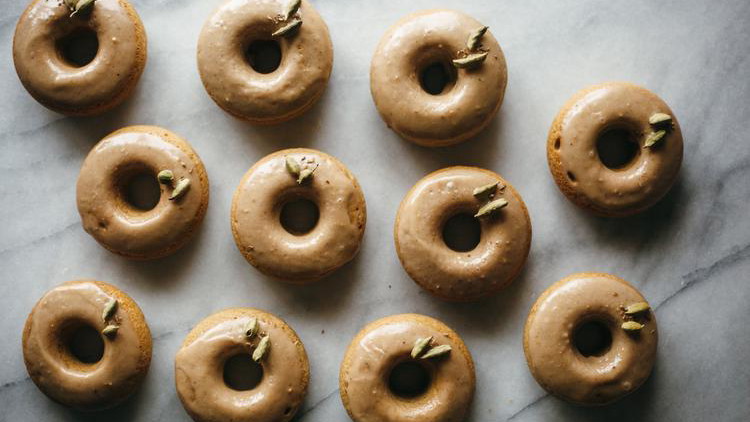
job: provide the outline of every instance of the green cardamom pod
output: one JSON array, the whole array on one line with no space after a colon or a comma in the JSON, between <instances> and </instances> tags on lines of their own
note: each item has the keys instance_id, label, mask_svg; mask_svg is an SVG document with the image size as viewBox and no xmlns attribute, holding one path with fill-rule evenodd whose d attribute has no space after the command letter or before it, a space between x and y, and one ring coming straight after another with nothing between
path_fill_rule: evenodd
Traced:
<instances>
[{"instance_id":1,"label":"green cardamom pod","mask_svg":"<svg viewBox=\"0 0 750 422\"><path fill-rule=\"evenodd\" d=\"M482 26L471 33L467 41L467 46L468 50L472 51L476 49L480 44L481 39L486 32L489 26Z\"/></svg>"},{"instance_id":2,"label":"green cardamom pod","mask_svg":"<svg viewBox=\"0 0 750 422\"><path fill-rule=\"evenodd\" d=\"M300 184L300 185L313 176L314 171L318 168L319 164L316 164L315 168L306 167L300 171L299 178L298 176L297 183Z\"/></svg>"},{"instance_id":3,"label":"green cardamom pod","mask_svg":"<svg viewBox=\"0 0 750 422\"><path fill-rule=\"evenodd\" d=\"M248 338L252 338L253 337L257 334L258 330L258 323L257 318L253 317L252 317L245 327L245 333Z\"/></svg>"},{"instance_id":4,"label":"green cardamom pod","mask_svg":"<svg viewBox=\"0 0 750 422\"><path fill-rule=\"evenodd\" d=\"M508 205L508 201L504 198L500 198L492 201L482 206L474 216L478 218L495 212L503 208Z\"/></svg>"},{"instance_id":5,"label":"green cardamom pod","mask_svg":"<svg viewBox=\"0 0 750 422\"><path fill-rule=\"evenodd\" d=\"M158 173L157 178L160 183L171 186L173 182L174 178L173 172L170 170L163 170Z\"/></svg>"},{"instance_id":6,"label":"green cardamom pod","mask_svg":"<svg viewBox=\"0 0 750 422\"><path fill-rule=\"evenodd\" d=\"M109 325L108 325L103 329L101 333L106 336L110 338L114 337L119 329L118 325L111 324Z\"/></svg>"},{"instance_id":7,"label":"green cardamom pod","mask_svg":"<svg viewBox=\"0 0 750 422\"><path fill-rule=\"evenodd\" d=\"M113 316L117 309L118 305L118 301L114 298L110 298L110 300L106 303L104 308L102 312L102 319L105 323L112 316Z\"/></svg>"},{"instance_id":8,"label":"green cardamom pod","mask_svg":"<svg viewBox=\"0 0 750 422\"><path fill-rule=\"evenodd\" d=\"M270 338L267 334L266 336L262 337L254 351L253 350L252 359L256 362L260 362L265 356L267 354L270 347Z\"/></svg>"},{"instance_id":9,"label":"green cardamom pod","mask_svg":"<svg viewBox=\"0 0 750 422\"><path fill-rule=\"evenodd\" d=\"M663 139L666 134L666 130L658 130L660 131L653 132L648 135L644 143L644 147L647 148L652 146L659 142Z\"/></svg>"},{"instance_id":10,"label":"green cardamom pod","mask_svg":"<svg viewBox=\"0 0 750 422\"><path fill-rule=\"evenodd\" d=\"M482 64L487 57L489 52L482 52L478 53L470 54L464 58L456 59L452 61L453 66L457 68L472 68Z\"/></svg>"},{"instance_id":11,"label":"green cardamom pod","mask_svg":"<svg viewBox=\"0 0 750 422\"><path fill-rule=\"evenodd\" d=\"M74 9L70 16L72 17L81 14L89 12L94 5L95 0L79 0L75 5Z\"/></svg>"},{"instance_id":12,"label":"green cardamom pod","mask_svg":"<svg viewBox=\"0 0 750 422\"><path fill-rule=\"evenodd\" d=\"M650 308L649 304L645 302L638 302L628 305L625 309L625 314L628 315L634 315L649 310Z\"/></svg>"},{"instance_id":13,"label":"green cardamom pod","mask_svg":"<svg viewBox=\"0 0 750 422\"><path fill-rule=\"evenodd\" d=\"M669 114L661 113L656 113L649 117L649 123L652 125L657 125L671 123L672 119L672 118Z\"/></svg>"},{"instance_id":14,"label":"green cardamom pod","mask_svg":"<svg viewBox=\"0 0 750 422\"><path fill-rule=\"evenodd\" d=\"M300 166L298 162L292 157L287 156L286 159L286 169L289 173L295 177L298 177L300 173Z\"/></svg>"},{"instance_id":15,"label":"green cardamom pod","mask_svg":"<svg viewBox=\"0 0 750 422\"><path fill-rule=\"evenodd\" d=\"M487 196L496 192L498 188L499 182L496 182L478 187L473 190L473 196L478 198L482 197Z\"/></svg>"},{"instance_id":16,"label":"green cardamom pod","mask_svg":"<svg viewBox=\"0 0 750 422\"><path fill-rule=\"evenodd\" d=\"M429 345L433 338L431 335L430 337L420 338L416 341L410 354L412 358L416 359L418 357L424 352Z\"/></svg>"},{"instance_id":17,"label":"green cardamom pod","mask_svg":"<svg viewBox=\"0 0 750 422\"><path fill-rule=\"evenodd\" d=\"M293 31L300 27L302 23L302 19L294 19L289 23L283 26L274 32L272 33L272 37L276 38L288 35L291 35Z\"/></svg>"},{"instance_id":18,"label":"green cardamom pod","mask_svg":"<svg viewBox=\"0 0 750 422\"><path fill-rule=\"evenodd\" d=\"M172 193L168 199L173 200L177 199L184 195L189 189L190 183L189 179L180 179L177 183Z\"/></svg>"},{"instance_id":19,"label":"green cardamom pod","mask_svg":"<svg viewBox=\"0 0 750 422\"><path fill-rule=\"evenodd\" d=\"M438 357L443 356L449 353L452 349L450 345L442 345L431 348L420 358L422 359L429 359Z\"/></svg>"},{"instance_id":20,"label":"green cardamom pod","mask_svg":"<svg viewBox=\"0 0 750 422\"><path fill-rule=\"evenodd\" d=\"M301 0L290 0L283 14L285 22L286 21L288 21L292 16L296 14L301 6Z\"/></svg>"},{"instance_id":21,"label":"green cardamom pod","mask_svg":"<svg viewBox=\"0 0 750 422\"><path fill-rule=\"evenodd\" d=\"M626 331L638 331L640 330L645 326L635 321L626 321L628 322L624 322L621 326L622 329Z\"/></svg>"}]
</instances>

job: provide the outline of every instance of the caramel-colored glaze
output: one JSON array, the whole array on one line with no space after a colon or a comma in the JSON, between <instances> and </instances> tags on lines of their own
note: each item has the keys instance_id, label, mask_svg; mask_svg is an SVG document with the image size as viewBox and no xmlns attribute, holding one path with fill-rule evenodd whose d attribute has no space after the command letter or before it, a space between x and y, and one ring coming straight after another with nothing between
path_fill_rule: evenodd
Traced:
<instances>
[{"instance_id":1,"label":"caramel-colored glaze","mask_svg":"<svg viewBox=\"0 0 750 422\"><path fill-rule=\"evenodd\" d=\"M115 131L96 144L83 163L77 183L77 205L84 229L104 247L113 252L133 259L152 259L170 254L185 244L202 221L208 204L209 191L208 178L201 160L187 142L168 130L154 126L132 126ZM122 184L135 175L146 174L155 177L160 171L166 169L173 171L175 183L184 178L190 181L189 189L180 197L174 200L168 199L174 188L160 183L160 199L152 210L141 210L128 203L124 198Z\"/></svg>"},{"instance_id":2,"label":"caramel-colored glaze","mask_svg":"<svg viewBox=\"0 0 750 422\"><path fill-rule=\"evenodd\" d=\"M618 277L601 273L579 273L567 277L559 281L546 290L535 303L526 322L524 334L524 350L529 368L539 384L550 393L571 402L586 405L598 405L610 403L637 389L649 377L655 360L657 348L657 326L655 317L650 310L633 318L625 316L624 309L629 305L647 300L632 286ZM583 356L573 343L573 331L583 323L592 320L598 321L609 327L612 337L611 347L600 356ZM633 319L646 326L637 333L629 333L620 328L623 322Z\"/></svg>"},{"instance_id":3,"label":"caramel-colored glaze","mask_svg":"<svg viewBox=\"0 0 750 422\"><path fill-rule=\"evenodd\" d=\"M525 205L521 197L511 185L494 172L474 167L455 166L433 172L417 182L402 201L398 212L394 229L395 244L400 261L410 277L422 287L440 298L457 301L474 300L494 293L506 286L516 277L525 263L529 252L531 240L531 222ZM492 215L479 218L481 233L479 244L470 252L458 252L448 247L443 239L443 228L448 219L458 214L465 213L475 214L488 200L474 197L473 189L496 182L505 189L499 189L493 199L504 198L509 204Z\"/></svg>"},{"instance_id":4,"label":"caramel-colored glaze","mask_svg":"<svg viewBox=\"0 0 750 422\"><path fill-rule=\"evenodd\" d=\"M141 311L135 302L122 291L106 283L95 281L70 281L47 292L39 301L28 316L23 332L23 351L25 364L30 377L41 391L56 402L81 410L100 410L119 404L132 394L141 384L150 366L152 346L151 334ZM105 350L100 361L91 364L83 363L73 356L66 342L78 326L87 325L99 332L110 322L120 326L114 338L102 335ZM102 313L106 305L112 299L118 300L118 307L106 324L102 319Z\"/></svg>"},{"instance_id":5,"label":"caramel-colored glaze","mask_svg":"<svg viewBox=\"0 0 750 422\"><path fill-rule=\"evenodd\" d=\"M89 115L101 113L119 104L129 96L137 83L145 66L147 53L145 30L136 12L126 0L97 0L90 14L70 17L71 9L61 0L35 0L27 8L17 24L13 42L13 57L17 73L26 90L41 104L55 111L70 115ZM95 31L98 41L98 50L94 60L82 67L77 67L67 62L62 56L56 44L62 38L72 33L86 29Z\"/></svg>"},{"instance_id":6,"label":"caramel-colored glaze","mask_svg":"<svg viewBox=\"0 0 750 422\"><path fill-rule=\"evenodd\" d=\"M438 320L418 314L401 314L383 318L369 324L359 332L348 347L340 370L339 383L341 399L350 417L357 422L386 422L429 421L440 422L463 421L472 402L475 389L475 370L471 354L457 333ZM398 364L407 361L416 361L409 356L416 340L433 336L432 345L450 345L452 349L448 356L432 359L416 359L430 374L430 384L424 393L414 398L399 397L390 390L388 383L391 370Z\"/></svg>"},{"instance_id":7,"label":"caramel-colored glaze","mask_svg":"<svg viewBox=\"0 0 750 422\"><path fill-rule=\"evenodd\" d=\"M282 150L266 156L247 171L234 194L231 213L231 227L237 247L251 264L264 273L294 283L310 282L321 278L350 261L358 252L365 229L366 219L366 209L364 196L356 179L342 163L330 155L311 149L298 148ZM281 210L288 201L302 197L315 203L319 211L319 220L312 230L304 234L292 234L283 227L280 220ZM313 167L318 166L309 180L299 185L286 168L286 156Z\"/></svg>"},{"instance_id":8,"label":"caramel-colored glaze","mask_svg":"<svg viewBox=\"0 0 750 422\"><path fill-rule=\"evenodd\" d=\"M458 143L473 137L486 127L501 105L507 81L507 69L503 52L490 30L481 39L481 50L489 53L484 63L474 69L454 69L450 61L460 57L459 52L466 51L467 40L472 32L484 25L480 22L460 12L449 10L428 10L406 16L389 29L381 40L371 62L370 75L371 92L378 111L386 124L403 138L424 146L444 146ZM443 63L454 75L455 81L448 84L440 94L432 95L423 89L420 82L420 72L433 63Z\"/></svg>"},{"instance_id":9,"label":"caramel-colored glaze","mask_svg":"<svg viewBox=\"0 0 750 422\"><path fill-rule=\"evenodd\" d=\"M625 216L640 212L653 205L666 194L676 180L683 158L683 141L680 127L672 111L657 95L639 86L622 82L615 82L592 86L579 92L561 109L552 126L548 137L547 152L549 166L555 180L562 192L574 203L599 215L610 216ZM620 169L610 169L601 162L597 150L597 138L612 127L629 131L638 145L638 151L632 162ZM658 144L648 148L644 147L645 138L655 130L649 123L649 117L656 113L665 113L672 116L672 127Z\"/></svg>"},{"instance_id":10,"label":"caramel-colored glaze","mask_svg":"<svg viewBox=\"0 0 750 422\"><path fill-rule=\"evenodd\" d=\"M286 36L272 38L271 34L286 24L280 20L289 0L229 0L217 9L204 25L199 39L197 54L198 66L204 87L213 100L228 113L256 124L275 124L294 118L309 109L324 92L332 70L333 58L333 49L327 26L310 2L303 0L297 16L303 20L297 32ZM270 73L264 74L254 70L245 58L245 51L252 41L273 39L278 42L281 53L281 61L278 68Z\"/></svg>"},{"instance_id":11,"label":"caramel-colored glaze","mask_svg":"<svg viewBox=\"0 0 750 422\"><path fill-rule=\"evenodd\" d=\"M201 321L187 336L175 358L175 379L178 395L185 409L196 422L279 422L291 420L305 397L309 380L309 365L304 346L294 331L281 319L263 311L247 308L232 308L214 314ZM263 369L262 379L255 388L245 391L237 391L227 386L223 379L224 364L230 358L239 354L245 354L249 360L262 336L269 336L270 348L260 363ZM246 334L247 326L252 318L257 318L259 333L250 339Z\"/></svg>"}]
</instances>

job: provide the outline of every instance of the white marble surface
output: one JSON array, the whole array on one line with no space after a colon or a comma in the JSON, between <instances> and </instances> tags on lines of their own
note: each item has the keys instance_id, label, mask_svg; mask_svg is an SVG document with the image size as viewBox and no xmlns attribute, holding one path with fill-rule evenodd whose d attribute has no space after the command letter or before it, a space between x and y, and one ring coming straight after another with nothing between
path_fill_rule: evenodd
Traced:
<instances>
[{"instance_id":1,"label":"white marble surface","mask_svg":"<svg viewBox=\"0 0 750 422\"><path fill-rule=\"evenodd\" d=\"M302 337L310 357L313 380L297 421L347 421L338 393L338 365L350 338L367 322L392 313L417 312L438 317L461 333L477 363L478 385L471 421L628 420L686 421L697 420L743 421L750 419L750 279L750 221L747 217L750 194L750 146L744 126L750 118L750 4L746 0L578 1L467 0L364 1L314 0L330 28L335 50L334 70L327 93L311 111L293 122L261 129L236 120L221 111L204 92L196 70L195 47L201 25L219 0L134 0L149 35L149 62L134 97L107 115L93 118L66 118L43 109L24 91L15 74L11 58L11 33L26 1L1 0L0 101L0 309L0 421L188 421L173 388L173 357L189 328L210 313L231 306L251 306L270 310L288 321ZM504 105L490 127L472 142L435 151L408 144L389 131L381 121L370 98L368 72L371 55L384 30L407 12L440 6L457 7L489 25L505 51L509 67L509 83ZM479 165L499 172L518 188L530 210L534 232L530 260L516 283L492 299L469 305L443 304L419 289L400 268L391 236L397 206L410 186L428 172L453 164ZM685 135L685 159L679 181L668 196L652 210L632 218L613 220L592 217L575 208L558 192L546 167L545 143L548 127L561 104L580 87L607 80L630 80L652 89L669 103L680 120ZM231 195L248 166L271 151L292 146L316 147L340 158L357 175L367 197L368 226L359 258L321 283L305 287L285 286L263 276L247 264L235 248L228 223ZM535 297L554 281L574 271L609 271L634 283L656 307L660 333L658 360L652 377L639 391L612 406L590 409L572 406L546 395L527 370L522 349L522 324ZM132 262L106 252L82 230L75 204L75 182L81 162L91 147L105 134L128 124L157 124L186 136L204 160L211 180L211 202L205 222L194 241L171 257L152 262ZM127 291L143 307L154 336L153 364L142 390L127 403L111 411L92 415L77 414L46 399L27 377L21 354L21 328L28 312L42 293L64 280L90 277L111 282Z\"/></svg>"}]
</instances>

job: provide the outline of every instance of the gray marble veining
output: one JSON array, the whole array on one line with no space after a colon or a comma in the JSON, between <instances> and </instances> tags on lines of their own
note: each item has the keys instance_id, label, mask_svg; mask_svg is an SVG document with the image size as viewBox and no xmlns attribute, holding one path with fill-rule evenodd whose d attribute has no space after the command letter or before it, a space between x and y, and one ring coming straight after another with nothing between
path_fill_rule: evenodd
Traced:
<instances>
[{"instance_id":1,"label":"gray marble veining","mask_svg":"<svg viewBox=\"0 0 750 422\"><path fill-rule=\"evenodd\" d=\"M462 335L474 356L478 370L478 386L471 421L627 420L654 421L750 420L750 395L750 220L747 216L750 197L750 147L744 126L750 119L750 3L744 0L582 1L408 0L314 0L329 26L335 49L334 71L326 94L309 113L285 125L258 128L233 119L213 104L202 88L196 68L195 50L199 29L218 1L134 0L149 36L149 62L133 98L110 113L94 118L67 118L43 109L26 93L16 77L11 58L12 33L26 1L0 0L4 12L0 18L0 92L4 93L0 108L0 309L0 421L188 421L173 388L173 357L189 328L208 314L229 306L252 306L272 311L289 322L302 337L311 359L312 379L308 397L296 421L347 421L338 393L338 366L350 339L367 322L392 313L417 312L439 317ZM383 125L370 98L368 73L371 55L384 30L407 12L433 7L457 7L489 25L504 49L509 67L509 83L504 105L486 132L463 145L435 150L418 147L401 140ZM519 189L529 207L534 233L529 263L517 281L497 296L475 304L459 305L440 302L419 289L400 268L391 236L397 206L410 186L429 171L456 164L479 165L499 172ZM679 182L662 202L639 216L614 220L591 217L573 206L558 191L549 174L545 154L546 133L557 110L575 91L591 83L623 79L644 85L666 99L680 120L685 138L685 158ZM340 158L358 177L368 201L368 228L359 258L321 283L303 287L283 285L265 277L249 266L235 248L228 223L231 195L248 166L271 151L292 146L316 147ZM658 360L653 375L641 389L614 405L591 409L572 406L547 395L528 373L522 350L522 326L533 300L552 282L575 271L609 271L634 283L656 307L660 333ZM211 182L211 201L205 223L192 243L171 257L152 262L131 262L108 253L82 230L75 204L75 182L82 159L99 138L128 124L158 124L187 137L205 162ZM28 380L19 342L27 313L44 291L64 280L90 277L111 282L127 291L143 308L154 335L154 360L145 384L139 393L121 407L99 414L78 414L49 401Z\"/></svg>"}]
</instances>

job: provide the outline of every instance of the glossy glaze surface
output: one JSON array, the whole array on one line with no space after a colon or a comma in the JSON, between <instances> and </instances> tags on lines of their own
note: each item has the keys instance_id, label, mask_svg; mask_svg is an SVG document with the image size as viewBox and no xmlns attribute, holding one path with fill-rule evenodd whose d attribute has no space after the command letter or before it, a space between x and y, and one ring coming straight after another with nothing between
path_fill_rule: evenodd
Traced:
<instances>
[{"instance_id":1,"label":"glossy glaze surface","mask_svg":"<svg viewBox=\"0 0 750 422\"><path fill-rule=\"evenodd\" d=\"M326 24L309 1L304 0L297 16L302 19L302 24L298 31L289 36L272 38L271 34L286 24L279 19L287 4L288 0L228 0L217 9L205 23L198 42L198 66L204 87L213 100L226 111L238 117L260 124L274 124L293 118L307 110L323 94L331 73L333 61L333 49ZM279 67L271 73L265 74L255 71L245 58L245 51L252 41L272 39L278 42L282 57Z\"/></svg>"},{"instance_id":2,"label":"glossy glaze surface","mask_svg":"<svg viewBox=\"0 0 750 422\"><path fill-rule=\"evenodd\" d=\"M475 167L456 166L433 172L416 183L402 201L397 215L394 230L396 249L402 265L411 278L428 291L444 299L461 301L477 299L495 292L509 284L516 276L526 262L531 242L531 222L525 205L520 196L509 183L493 172ZM447 246L443 237L443 228L447 220L456 214L467 213L473 216L489 200L475 197L473 193L474 189L497 182L499 187L493 199L505 198L509 204L490 216L479 218L482 233L476 248L466 252L459 252Z\"/></svg>"},{"instance_id":3,"label":"glossy glaze surface","mask_svg":"<svg viewBox=\"0 0 750 422\"><path fill-rule=\"evenodd\" d=\"M246 173L235 192L232 203L231 220L232 229L237 246L248 261L262 272L295 283L301 283L319 279L350 261L358 252L366 225L366 209L364 196L356 179L342 163L330 155L315 150L298 148L278 151L260 160ZM312 201L319 210L319 220L309 233L292 234L282 226L280 216L283 205L289 201L302 198ZM299 184L286 168L286 157L316 169L309 181Z\"/></svg>"},{"instance_id":4,"label":"glossy glaze surface","mask_svg":"<svg viewBox=\"0 0 750 422\"><path fill-rule=\"evenodd\" d=\"M475 135L485 127L496 113L502 102L507 81L507 70L504 55L491 30L487 31L481 39L481 50L489 53L482 65L472 69L453 69L450 60L461 57L461 52L465 52L468 35L485 24L461 12L449 10L429 10L408 15L392 26L382 38L373 56L370 69L370 86L373 99L384 122L397 133L408 140L427 146L443 146L461 142ZM431 95L422 88L419 78L422 69L434 62L443 63L455 73L455 81L451 83L438 95Z\"/></svg>"},{"instance_id":5,"label":"glossy glaze surface","mask_svg":"<svg viewBox=\"0 0 750 422\"><path fill-rule=\"evenodd\" d=\"M633 317L625 316L625 308L632 304L647 301L633 286L623 280L608 274L592 273L580 273L564 278L546 290L535 303L526 322L524 337L524 348L529 368L540 385L552 394L575 403L587 405L599 405L613 402L634 391L650 376L656 357L658 336L656 320L651 310ZM611 346L600 355L583 356L574 345L573 333L580 324L592 320L599 321L607 327L612 337ZM634 320L645 325L639 332L631 333L621 329L621 323Z\"/></svg>"},{"instance_id":6,"label":"glossy glaze surface","mask_svg":"<svg viewBox=\"0 0 750 422\"><path fill-rule=\"evenodd\" d=\"M146 36L140 19L130 4L124 0L97 0L90 15L70 17L71 11L62 0L34 0L21 17L17 25L13 42L13 56L16 70L23 85L35 99L50 109L67 114L82 115L100 113L122 102L130 93L140 77L146 62ZM57 41L70 34L85 29L95 31L98 41L98 49L94 60L82 67L72 65L62 57L56 45Z\"/></svg>"}]
</instances>

